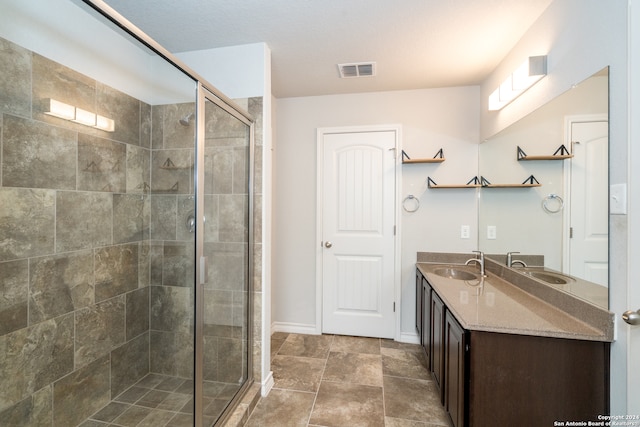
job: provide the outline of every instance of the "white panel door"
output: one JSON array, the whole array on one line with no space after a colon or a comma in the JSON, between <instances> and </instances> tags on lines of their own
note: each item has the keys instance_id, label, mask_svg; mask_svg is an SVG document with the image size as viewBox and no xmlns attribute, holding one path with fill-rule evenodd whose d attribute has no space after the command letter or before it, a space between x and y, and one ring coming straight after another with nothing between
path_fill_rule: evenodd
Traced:
<instances>
[{"instance_id":1,"label":"white panel door","mask_svg":"<svg viewBox=\"0 0 640 427\"><path fill-rule=\"evenodd\" d=\"M571 188L570 219L573 236L570 240L570 257L569 274L603 285L608 287L608 206L607 202L608 198L608 121L595 121L593 122L575 122L571 124L571 136L574 156L571 162Z\"/></svg>"},{"instance_id":2,"label":"white panel door","mask_svg":"<svg viewBox=\"0 0 640 427\"><path fill-rule=\"evenodd\" d=\"M395 241L394 237L395 215L395 153L396 131L324 133L321 141L323 153L322 238L322 332L348 335L393 338L395 333L394 290Z\"/></svg>"}]
</instances>

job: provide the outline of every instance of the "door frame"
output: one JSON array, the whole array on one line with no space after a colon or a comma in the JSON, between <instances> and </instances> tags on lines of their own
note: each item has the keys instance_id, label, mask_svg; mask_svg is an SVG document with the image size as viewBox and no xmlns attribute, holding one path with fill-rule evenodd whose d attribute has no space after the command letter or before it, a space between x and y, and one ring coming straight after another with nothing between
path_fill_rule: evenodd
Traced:
<instances>
[{"instance_id":1,"label":"door frame","mask_svg":"<svg viewBox=\"0 0 640 427\"><path fill-rule=\"evenodd\" d=\"M316 177L316 194L317 198L316 207L316 305L315 334L322 335L323 289L323 249L322 245L323 235L323 206L324 176L323 172L324 156L323 143L324 135L340 133L352 133L383 132L388 131L395 132L395 161L394 165L395 175L395 188L394 209L395 223L394 248L394 273L395 329L394 340L399 341L401 334L401 312L402 308L401 291L401 242L400 205L398 201L401 187L401 158L399 154L401 145L401 124L390 124L386 125L353 126L337 127L325 127L317 129L316 144L317 148Z\"/></svg>"},{"instance_id":2,"label":"door frame","mask_svg":"<svg viewBox=\"0 0 640 427\"><path fill-rule=\"evenodd\" d=\"M562 231L563 235L562 260L562 268L564 272L570 261L570 237L571 219L570 215L572 206L572 187L571 177L572 159L569 159L569 163L563 165L565 179L563 184L564 202ZM572 126L575 123L604 122L609 122L609 116L606 112L599 114L568 115L564 117L564 147L571 147L571 152L573 155ZM610 244L610 231L609 233L609 246ZM610 143L610 135L609 137L609 145ZM608 256L610 263L610 256Z\"/></svg>"}]
</instances>

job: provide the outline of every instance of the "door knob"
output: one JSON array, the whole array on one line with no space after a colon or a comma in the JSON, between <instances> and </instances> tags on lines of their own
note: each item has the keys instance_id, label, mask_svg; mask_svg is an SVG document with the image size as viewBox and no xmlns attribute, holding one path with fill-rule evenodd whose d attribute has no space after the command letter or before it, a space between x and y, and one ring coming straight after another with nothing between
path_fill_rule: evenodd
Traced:
<instances>
[{"instance_id":1,"label":"door knob","mask_svg":"<svg viewBox=\"0 0 640 427\"><path fill-rule=\"evenodd\" d=\"M636 311L629 310L625 312L624 312L622 316L623 320L627 323L631 325L640 325L640 310Z\"/></svg>"},{"instance_id":2,"label":"door knob","mask_svg":"<svg viewBox=\"0 0 640 427\"><path fill-rule=\"evenodd\" d=\"M326 248L330 248L332 247L332 243L330 241L326 241L328 242L325 242L325 246Z\"/></svg>"}]
</instances>

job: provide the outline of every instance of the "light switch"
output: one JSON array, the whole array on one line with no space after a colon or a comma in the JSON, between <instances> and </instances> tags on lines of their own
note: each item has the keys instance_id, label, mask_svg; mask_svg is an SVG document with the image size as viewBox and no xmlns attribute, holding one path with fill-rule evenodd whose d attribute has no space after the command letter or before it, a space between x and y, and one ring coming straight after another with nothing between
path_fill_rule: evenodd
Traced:
<instances>
[{"instance_id":1,"label":"light switch","mask_svg":"<svg viewBox=\"0 0 640 427\"><path fill-rule=\"evenodd\" d=\"M613 214L627 215L627 186L625 182L620 184L614 184L610 186L610 213Z\"/></svg>"}]
</instances>

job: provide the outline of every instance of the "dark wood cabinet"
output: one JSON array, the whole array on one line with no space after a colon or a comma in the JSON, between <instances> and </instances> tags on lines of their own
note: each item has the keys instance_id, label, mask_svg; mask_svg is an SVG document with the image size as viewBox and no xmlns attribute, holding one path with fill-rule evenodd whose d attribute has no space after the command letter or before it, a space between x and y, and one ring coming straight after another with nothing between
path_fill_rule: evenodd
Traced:
<instances>
[{"instance_id":1,"label":"dark wood cabinet","mask_svg":"<svg viewBox=\"0 0 640 427\"><path fill-rule=\"evenodd\" d=\"M444 304L436 292L432 292L431 299L430 320L431 318L430 333L430 352L431 368L434 379L440 391L441 402L444 403L444 386L443 379L445 363L444 358L444 330L445 308Z\"/></svg>"},{"instance_id":2,"label":"dark wood cabinet","mask_svg":"<svg viewBox=\"0 0 640 427\"><path fill-rule=\"evenodd\" d=\"M427 358L427 366L431 371L430 341L431 337L430 331L431 317L431 296L432 290L425 278L421 277L422 297L422 334L421 341L424 352Z\"/></svg>"},{"instance_id":3,"label":"dark wood cabinet","mask_svg":"<svg viewBox=\"0 0 640 427\"><path fill-rule=\"evenodd\" d=\"M516 425L520 427L537 427L543 425L554 425L555 420L598 421L598 415L608 415L610 410L609 372L610 368L610 343L473 330L465 330L424 276L420 273L422 332L429 331L422 339L427 341L430 367L435 382L440 390L441 401L455 427L493 427L499 425Z\"/></svg>"},{"instance_id":4,"label":"dark wood cabinet","mask_svg":"<svg viewBox=\"0 0 640 427\"><path fill-rule=\"evenodd\" d=\"M415 313L416 317L415 322L416 331L421 345L423 345L422 338L423 334L422 329L424 321L423 320L423 314L422 301L423 303L422 288L423 290L422 282L424 278L418 271L416 274L416 283L415 306Z\"/></svg>"},{"instance_id":5,"label":"dark wood cabinet","mask_svg":"<svg viewBox=\"0 0 640 427\"><path fill-rule=\"evenodd\" d=\"M444 378L445 388L445 400L444 405L451 418L452 423L454 427L464 427L466 418L465 411L467 385L466 377L467 371L466 363L467 339L467 332L460 326L451 313L447 310L445 316L445 325L444 329L445 341L444 349L445 372Z\"/></svg>"},{"instance_id":6,"label":"dark wood cabinet","mask_svg":"<svg viewBox=\"0 0 640 427\"><path fill-rule=\"evenodd\" d=\"M610 346L609 342L589 341L475 331L471 331L469 337L469 421L467 425L477 427L504 425L516 425L524 427L553 426L555 421L598 421L598 415L606 415L610 413L609 371L610 363L609 354Z\"/></svg>"}]
</instances>

